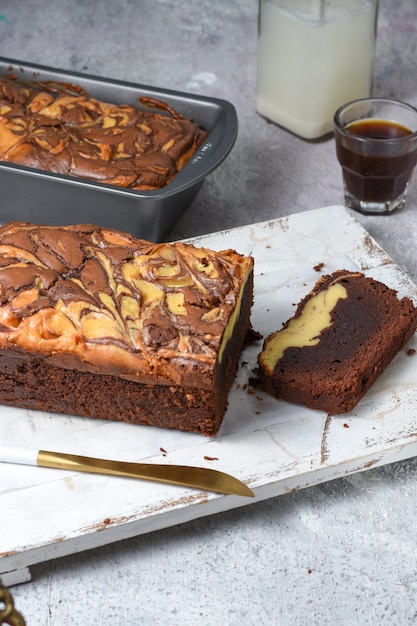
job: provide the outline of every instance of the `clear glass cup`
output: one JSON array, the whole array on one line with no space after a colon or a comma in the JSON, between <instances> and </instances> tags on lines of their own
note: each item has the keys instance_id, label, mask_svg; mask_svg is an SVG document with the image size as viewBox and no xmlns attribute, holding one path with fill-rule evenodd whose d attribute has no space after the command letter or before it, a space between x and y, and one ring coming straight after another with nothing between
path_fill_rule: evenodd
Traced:
<instances>
[{"instance_id":1,"label":"clear glass cup","mask_svg":"<svg viewBox=\"0 0 417 626\"><path fill-rule=\"evenodd\" d=\"M405 205L408 185L417 162L417 109L410 105L394 99L382 98L365 98L342 105L336 112L334 118L334 127L337 158L342 168L345 202L347 206L364 214L389 214Z\"/></svg>"}]
</instances>

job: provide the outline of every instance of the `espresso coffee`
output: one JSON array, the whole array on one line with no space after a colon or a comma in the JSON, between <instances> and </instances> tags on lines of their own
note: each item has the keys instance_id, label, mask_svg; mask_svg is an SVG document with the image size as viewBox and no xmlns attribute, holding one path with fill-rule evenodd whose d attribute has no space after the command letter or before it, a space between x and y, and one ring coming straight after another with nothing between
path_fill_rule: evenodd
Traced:
<instances>
[{"instance_id":1,"label":"espresso coffee","mask_svg":"<svg viewBox=\"0 0 417 626\"><path fill-rule=\"evenodd\" d=\"M345 202L347 206L364 214L389 214L405 205L408 187L412 174L417 162L417 108L394 99L384 98L363 98L343 104L334 114L334 126L337 157L342 167Z\"/></svg>"},{"instance_id":2,"label":"espresso coffee","mask_svg":"<svg viewBox=\"0 0 417 626\"><path fill-rule=\"evenodd\" d=\"M389 202L399 197L405 191L412 172L417 162L417 150L410 145L410 150L399 151L394 147L402 139L412 134L411 130L401 124L389 120L369 118L356 121L351 123L346 126L347 133L342 141L337 143L337 157L343 169L346 191L353 197L369 203L378 203ZM372 151L369 150L369 140L372 140ZM362 143L359 138L365 139Z\"/></svg>"},{"instance_id":3,"label":"espresso coffee","mask_svg":"<svg viewBox=\"0 0 417 626\"><path fill-rule=\"evenodd\" d=\"M373 118L368 119L364 119L353 122L346 126L347 130L359 136L377 139L395 139L412 134L412 131L408 128L399 123L388 120Z\"/></svg>"}]
</instances>

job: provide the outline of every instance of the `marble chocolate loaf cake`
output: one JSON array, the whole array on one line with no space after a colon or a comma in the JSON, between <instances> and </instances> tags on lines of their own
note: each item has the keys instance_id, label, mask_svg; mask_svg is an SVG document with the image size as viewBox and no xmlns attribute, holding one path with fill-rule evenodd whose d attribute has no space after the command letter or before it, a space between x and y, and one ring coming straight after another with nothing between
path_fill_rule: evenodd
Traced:
<instances>
[{"instance_id":1,"label":"marble chocolate loaf cake","mask_svg":"<svg viewBox=\"0 0 417 626\"><path fill-rule=\"evenodd\" d=\"M340 414L352 410L397 353L411 337L417 326L417 309L409 298L398 299L397 292L383 284L358 272L339 270L331 275L323 276L316 284L311 292L299 303L295 315L284 324L283 328L267 337L259 357L259 385L277 398L325 411L329 414Z\"/></svg>"},{"instance_id":2,"label":"marble chocolate loaf cake","mask_svg":"<svg viewBox=\"0 0 417 626\"><path fill-rule=\"evenodd\" d=\"M20 165L61 174L75 176L102 183L130 188L136 190L153 190L162 188L172 180L209 134L192 121L184 118L166 104L148 97L141 98L142 104L164 110L165 114L122 104L110 104L91 97L75 85L67 86L54 83L22 84L15 80L0 78L0 160Z\"/></svg>"},{"instance_id":3,"label":"marble chocolate loaf cake","mask_svg":"<svg viewBox=\"0 0 417 626\"><path fill-rule=\"evenodd\" d=\"M184 243L152 244L121 232L89 225L53 227L14 222L0 227L0 403L32 409L123 421L214 435L221 424L242 348L250 330L250 313L253 295L253 259L229 250L218 252Z\"/></svg>"}]
</instances>

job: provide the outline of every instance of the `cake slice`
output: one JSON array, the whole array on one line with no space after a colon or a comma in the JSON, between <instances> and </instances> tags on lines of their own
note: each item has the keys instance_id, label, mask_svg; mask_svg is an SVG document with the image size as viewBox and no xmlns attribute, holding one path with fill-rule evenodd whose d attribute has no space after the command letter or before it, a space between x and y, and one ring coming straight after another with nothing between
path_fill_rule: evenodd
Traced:
<instances>
[{"instance_id":1,"label":"cake slice","mask_svg":"<svg viewBox=\"0 0 417 626\"><path fill-rule=\"evenodd\" d=\"M295 315L284 324L283 328L266 338L262 352L258 355L259 371L259 383L262 388L277 398L325 411L329 414L340 414L352 410L396 354L412 336L417 326L417 309L409 298L398 299L397 292L372 278L365 277L362 273L339 270L332 274L321 277L312 290L298 305Z\"/></svg>"},{"instance_id":2,"label":"cake slice","mask_svg":"<svg viewBox=\"0 0 417 626\"><path fill-rule=\"evenodd\" d=\"M250 329L250 313L253 295L253 259L228 250L218 252L179 242L154 244L118 231L87 225L53 227L14 222L0 228L0 403L52 412L116 420L215 435L222 421L241 351Z\"/></svg>"}]
</instances>

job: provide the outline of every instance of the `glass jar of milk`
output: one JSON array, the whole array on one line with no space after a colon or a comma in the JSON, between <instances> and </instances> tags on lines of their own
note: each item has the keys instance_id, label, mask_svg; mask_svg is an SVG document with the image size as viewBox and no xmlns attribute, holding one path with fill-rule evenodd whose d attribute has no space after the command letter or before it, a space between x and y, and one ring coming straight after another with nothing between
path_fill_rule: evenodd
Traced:
<instances>
[{"instance_id":1,"label":"glass jar of milk","mask_svg":"<svg viewBox=\"0 0 417 626\"><path fill-rule=\"evenodd\" d=\"M378 0L259 0L259 25L257 71L256 110L261 115L306 139L315 139L333 131L333 116L337 108L346 102L371 95L374 65Z\"/></svg>"}]
</instances>

